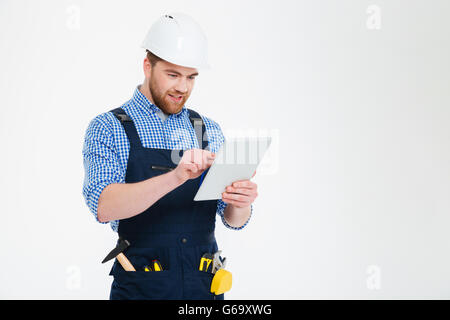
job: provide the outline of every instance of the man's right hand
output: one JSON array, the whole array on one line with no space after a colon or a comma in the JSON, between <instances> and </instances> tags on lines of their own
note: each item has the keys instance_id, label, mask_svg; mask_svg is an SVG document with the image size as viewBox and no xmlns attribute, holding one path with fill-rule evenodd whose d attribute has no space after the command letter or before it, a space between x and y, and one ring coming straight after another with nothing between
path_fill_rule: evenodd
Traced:
<instances>
[{"instance_id":1,"label":"man's right hand","mask_svg":"<svg viewBox=\"0 0 450 320\"><path fill-rule=\"evenodd\" d=\"M215 154L209 151L200 149L191 149L185 151L178 165L174 170L174 172L177 178L184 183L186 181L190 179L194 179L198 177L207 169L211 166L215 158Z\"/></svg>"},{"instance_id":2,"label":"man's right hand","mask_svg":"<svg viewBox=\"0 0 450 320\"><path fill-rule=\"evenodd\" d=\"M166 174L158 175L136 183L114 183L110 184L103 189L98 202L97 217L100 222L125 219L135 216L143 212L168 193L177 188L188 180L199 177L214 161L215 155L208 151L200 149L192 149L185 151L177 167L173 170Z\"/></svg>"}]
</instances>

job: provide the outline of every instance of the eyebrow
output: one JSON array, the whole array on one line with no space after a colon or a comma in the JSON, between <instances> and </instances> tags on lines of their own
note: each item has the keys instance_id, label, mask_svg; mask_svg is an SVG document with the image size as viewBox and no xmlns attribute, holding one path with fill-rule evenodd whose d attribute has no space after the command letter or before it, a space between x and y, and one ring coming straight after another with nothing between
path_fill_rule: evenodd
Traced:
<instances>
[{"instance_id":1,"label":"eyebrow","mask_svg":"<svg viewBox=\"0 0 450 320\"><path fill-rule=\"evenodd\" d=\"M167 69L163 71L174 73L179 75L183 75L177 71L171 69ZM188 76L196 76L200 74L198 73L194 73L190 75Z\"/></svg>"}]
</instances>

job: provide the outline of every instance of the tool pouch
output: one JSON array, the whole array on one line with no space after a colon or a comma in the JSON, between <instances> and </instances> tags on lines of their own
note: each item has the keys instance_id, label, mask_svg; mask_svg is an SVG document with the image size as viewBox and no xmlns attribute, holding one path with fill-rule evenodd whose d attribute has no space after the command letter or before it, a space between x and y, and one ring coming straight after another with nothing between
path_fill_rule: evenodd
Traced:
<instances>
[{"instance_id":1,"label":"tool pouch","mask_svg":"<svg viewBox=\"0 0 450 320\"><path fill-rule=\"evenodd\" d=\"M224 269L219 269L215 274L212 280L211 287L211 293L218 295L222 294L230 290L232 285L232 273Z\"/></svg>"}]
</instances>

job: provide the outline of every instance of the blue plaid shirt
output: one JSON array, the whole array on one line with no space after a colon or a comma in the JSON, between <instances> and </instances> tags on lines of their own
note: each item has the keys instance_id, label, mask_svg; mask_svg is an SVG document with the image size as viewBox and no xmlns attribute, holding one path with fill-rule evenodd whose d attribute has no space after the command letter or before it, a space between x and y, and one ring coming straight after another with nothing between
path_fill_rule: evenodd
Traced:
<instances>
[{"instance_id":1,"label":"blue plaid shirt","mask_svg":"<svg viewBox=\"0 0 450 320\"><path fill-rule=\"evenodd\" d=\"M97 221L101 223L97 217L98 200L103 189L108 185L114 183L125 183L125 176L130 146L126 133L121 123L111 112L105 112L94 118L88 126L85 136L83 151L85 178L83 186L83 195L87 205ZM135 90L132 98L121 106L134 122L142 144L144 148L179 149L186 150L199 147L197 139L189 118L189 113L185 106L176 114L171 114L163 123L157 113L162 111L147 99L139 90L139 85ZM220 127L217 123L210 119L201 115L205 124L211 153L217 153L221 145L224 141L224 137ZM238 231L247 225L248 220L242 227L236 228L229 225L224 218L224 210L228 204L218 199L217 212L225 226ZM114 232L118 231L119 219L109 222ZM250 210L253 214L253 204Z\"/></svg>"}]
</instances>

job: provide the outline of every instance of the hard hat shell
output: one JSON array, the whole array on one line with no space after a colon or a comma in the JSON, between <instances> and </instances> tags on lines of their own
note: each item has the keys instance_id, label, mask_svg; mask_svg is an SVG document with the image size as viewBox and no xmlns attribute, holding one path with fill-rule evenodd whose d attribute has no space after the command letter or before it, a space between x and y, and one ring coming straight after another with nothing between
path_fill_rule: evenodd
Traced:
<instances>
[{"instance_id":1,"label":"hard hat shell","mask_svg":"<svg viewBox=\"0 0 450 320\"><path fill-rule=\"evenodd\" d=\"M142 47L148 50L160 58L174 64L187 67L202 69L210 69L207 59L208 44L206 36L198 23L191 17L183 13L178 12L174 12L162 16L152 25L143 42Z\"/></svg>"}]
</instances>

